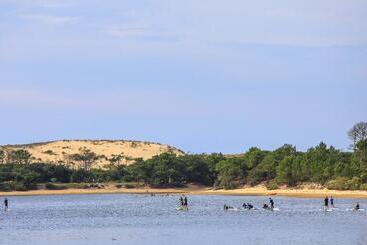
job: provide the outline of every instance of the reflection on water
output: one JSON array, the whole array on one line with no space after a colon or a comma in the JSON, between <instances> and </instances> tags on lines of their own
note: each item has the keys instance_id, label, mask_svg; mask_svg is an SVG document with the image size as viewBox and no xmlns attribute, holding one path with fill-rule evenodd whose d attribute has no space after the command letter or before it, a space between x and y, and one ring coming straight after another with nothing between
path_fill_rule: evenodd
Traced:
<instances>
[{"instance_id":1,"label":"reflection on water","mask_svg":"<svg viewBox=\"0 0 367 245\"><path fill-rule=\"evenodd\" d=\"M257 208L269 200L265 197L213 196L189 196L189 212L177 211L178 196L155 196L115 194L117 195L76 195L52 196L10 197L10 211L6 212L2 210L0 216L0 244L13 245L19 245L30 244L34 245L63 244L74 245L89 244L145 244L149 245L194 244L206 245L213 244L314 244L359 244L363 245L367 244L367 212L356 212L348 210L358 201L362 208L367 208L367 200L357 199L335 199L336 208L333 212L325 212L321 210L322 199L303 199L279 197L274 197L275 205L281 210L272 212L263 210L245 211L223 211L223 204L239 207L245 202L252 202Z\"/></svg>"}]
</instances>

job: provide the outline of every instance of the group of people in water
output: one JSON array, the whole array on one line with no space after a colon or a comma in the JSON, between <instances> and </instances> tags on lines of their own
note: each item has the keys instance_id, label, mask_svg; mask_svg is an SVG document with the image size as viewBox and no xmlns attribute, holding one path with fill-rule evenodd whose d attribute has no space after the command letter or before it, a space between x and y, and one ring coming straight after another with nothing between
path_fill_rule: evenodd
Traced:
<instances>
[{"instance_id":1,"label":"group of people in water","mask_svg":"<svg viewBox=\"0 0 367 245\"><path fill-rule=\"evenodd\" d=\"M331 195L330 197L326 196L324 199L324 208L327 209L331 208L335 208L334 203L334 199ZM359 210L360 208L360 206L358 202L357 202L354 208L354 210Z\"/></svg>"},{"instance_id":2,"label":"group of people in water","mask_svg":"<svg viewBox=\"0 0 367 245\"><path fill-rule=\"evenodd\" d=\"M188 200L186 196L182 195L182 197L181 195L179 199L181 207L184 208L188 208Z\"/></svg>"},{"instance_id":3,"label":"group of people in water","mask_svg":"<svg viewBox=\"0 0 367 245\"><path fill-rule=\"evenodd\" d=\"M330 204L330 207L333 208L334 208L334 199L331 195L330 198L326 196L324 200L324 206L325 208L329 208L329 204Z\"/></svg>"},{"instance_id":4,"label":"group of people in water","mask_svg":"<svg viewBox=\"0 0 367 245\"><path fill-rule=\"evenodd\" d=\"M334 208L335 208L334 203L334 199L331 195L330 197L326 196L324 200L324 205L325 209ZM187 209L188 207L188 201L187 196L184 195L180 196L179 201L181 208L183 208ZM262 208L268 210L274 210L274 200L271 198L269 198L269 204L265 203L264 203ZM251 210L256 208L250 203L243 203L242 207L245 209ZM5 211L8 211L9 207L9 201L6 197L4 200L4 207ZM231 206L229 206L225 204L224 206L224 210L226 210L235 209ZM358 202L357 202L354 208L354 210L360 210L360 206Z\"/></svg>"},{"instance_id":5,"label":"group of people in water","mask_svg":"<svg viewBox=\"0 0 367 245\"><path fill-rule=\"evenodd\" d=\"M265 203L264 205L263 203L263 209L270 210L274 210L274 200L271 198L269 198L269 204ZM257 209L250 203L243 203L242 208L243 206L243 209L251 210L252 209ZM226 210L235 209L231 206L229 206L225 204L224 206L224 210Z\"/></svg>"},{"instance_id":6,"label":"group of people in water","mask_svg":"<svg viewBox=\"0 0 367 245\"><path fill-rule=\"evenodd\" d=\"M324 204L325 210L329 210L329 208L335 208L334 203L334 199L331 195L330 197L325 197L324 202ZM264 203L262 207L264 209L273 211L275 207L274 204L274 200L271 198L269 198L269 203ZM245 209L251 210L252 209L257 209L250 203L243 203L242 208ZM237 209L233 207L225 204L224 206L224 210L232 210ZM357 202L354 208L352 209L357 211L360 210L360 206L358 202Z\"/></svg>"}]
</instances>

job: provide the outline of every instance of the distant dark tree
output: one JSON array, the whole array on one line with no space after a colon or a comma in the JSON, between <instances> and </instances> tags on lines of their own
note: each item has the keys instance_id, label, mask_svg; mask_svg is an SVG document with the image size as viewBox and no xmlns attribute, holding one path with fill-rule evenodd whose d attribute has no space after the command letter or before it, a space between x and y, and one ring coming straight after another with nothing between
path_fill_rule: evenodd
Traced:
<instances>
[{"instance_id":1,"label":"distant dark tree","mask_svg":"<svg viewBox=\"0 0 367 245\"><path fill-rule=\"evenodd\" d=\"M84 147L79 149L80 152L69 156L70 160L78 162L81 168L87 171L89 171L92 167L96 160L98 160L100 157L95 153L88 149Z\"/></svg>"},{"instance_id":2,"label":"distant dark tree","mask_svg":"<svg viewBox=\"0 0 367 245\"><path fill-rule=\"evenodd\" d=\"M200 184L209 185L213 185L214 181L210 176L211 176L210 168L205 160L205 156L203 155L184 155L178 157L178 160L182 162L185 167L184 169L185 173L185 180L189 182L200 183Z\"/></svg>"},{"instance_id":3,"label":"distant dark tree","mask_svg":"<svg viewBox=\"0 0 367 245\"><path fill-rule=\"evenodd\" d=\"M5 151L2 149L0 149L0 164L3 164L5 161Z\"/></svg>"},{"instance_id":4,"label":"distant dark tree","mask_svg":"<svg viewBox=\"0 0 367 245\"><path fill-rule=\"evenodd\" d=\"M153 179L153 162L149 161L145 161L141 158L135 160L134 164L128 166L127 168L128 176L124 176L126 180L126 177L139 183L142 182L145 184L149 184L155 182Z\"/></svg>"},{"instance_id":5,"label":"distant dark tree","mask_svg":"<svg viewBox=\"0 0 367 245\"><path fill-rule=\"evenodd\" d=\"M227 159L227 160L220 161L217 165L218 177L219 186L220 186L226 189L231 189L236 188L243 176L243 173L241 169L241 165L238 162Z\"/></svg>"},{"instance_id":6,"label":"distant dark tree","mask_svg":"<svg viewBox=\"0 0 367 245\"><path fill-rule=\"evenodd\" d=\"M367 138L367 122L362 122L364 121L357 123L348 131L348 135L349 137L353 142L353 148L355 151L356 147L356 144L361 140L366 140Z\"/></svg>"},{"instance_id":7,"label":"distant dark tree","mask_svg":"<svg viewBox=\"0 0 367 245\"><path fill-rule=\"evenodd\" d=\"M109 161L112 166L116 167L120 165L125 158L125 157L122 153L120 154L113 154L110 159L109 157L107 160Z\"/></svg>"},{"instance_id":8,"label":"distant dark tree","mask_svg":"<svg viewBox=\"0 0 367 245\"><path fill-rule=\"evenodd\" d=\"M29 164L31 161L32 156L27 150L21 149L20 150L10 151L6 154L8 154L8 158L11 163L22 164Z\"/></svg>"},{"instance_id":9,"label":"distant dark tree","mask_svg":"<svg viewBox=\"0 0 367 245\"><path fill-rule=\"evenodd\" d=\"M267 153L258 148L254 147L252 147L245 153L246 163L247 163L247 167L251 169L255 167L259 164L260 164L262 160L263 160Z\"/></svg>"}]
</instances>

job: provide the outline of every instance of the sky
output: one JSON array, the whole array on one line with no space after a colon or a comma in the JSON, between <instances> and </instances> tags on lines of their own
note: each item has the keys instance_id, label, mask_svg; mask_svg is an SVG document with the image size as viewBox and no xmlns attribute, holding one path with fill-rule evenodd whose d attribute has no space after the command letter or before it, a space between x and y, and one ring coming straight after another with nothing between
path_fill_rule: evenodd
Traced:
<instances>
[{"instance_id":1,"label":"sky","mask_svg":"<svg viewBox=\"0 0 367 245\"><path fill-rule=\"evenodd\" d=\"M13 144L65 139L123 139L152 141L171 145L191 153L213 152L234 153L244 152L252 146L273 150L286 143L295 145L299 150L305 150L323 141L345 151L350 144L346 133L357 121L367 121L367 1L363 0L261 0L257 1L241 0L175 0L0 0L0 144Z\"/></svg>"}]
</instances>

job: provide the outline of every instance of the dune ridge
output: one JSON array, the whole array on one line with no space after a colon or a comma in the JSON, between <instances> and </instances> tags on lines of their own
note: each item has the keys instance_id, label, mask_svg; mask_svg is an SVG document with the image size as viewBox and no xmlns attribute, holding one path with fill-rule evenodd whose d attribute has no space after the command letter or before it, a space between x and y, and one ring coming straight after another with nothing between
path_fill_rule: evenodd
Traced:
<instances>
[{"instance_id":1,"label":"dune ridge","mask_svg":"<svg viewBox=\"0 0 367 245\"><path fill-rule=\"evenodd\" d=\"M168 145L157 143L144 141L122 140L57 140L55 141L41 142L28 144L10 145L4 145L0 147L6 150L16 150L23 149L28 151L32 154L33 162L41 162L57 164L60 163L72 164L70 160L70 155L80 153L80 149L86 149L91 151L98 155L99 159L95 162L94 167L103 167L107 164L110 164L108 160L114 155L122 155L123 157L121 164L131 164L134 158L143 158L144 160L149 159L156 155L167 152L171 152L179 155L183 155L184 151Z\"/></svg>"}]
</instances>

